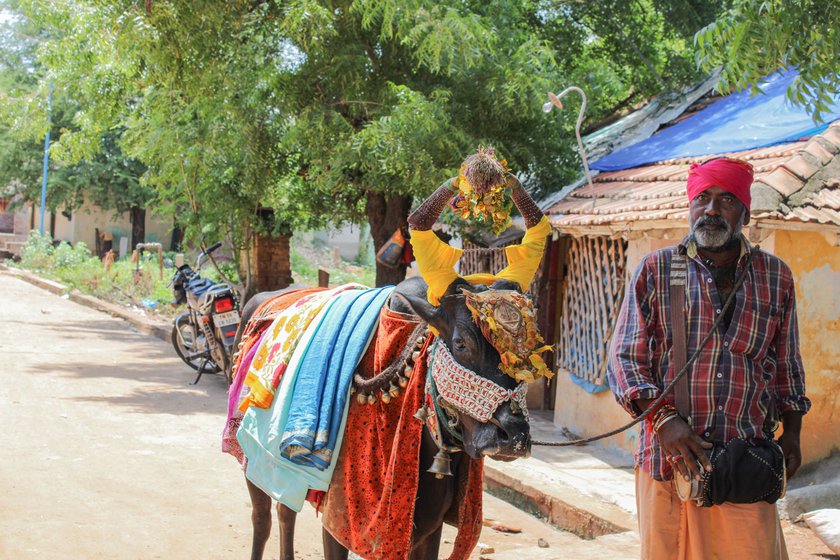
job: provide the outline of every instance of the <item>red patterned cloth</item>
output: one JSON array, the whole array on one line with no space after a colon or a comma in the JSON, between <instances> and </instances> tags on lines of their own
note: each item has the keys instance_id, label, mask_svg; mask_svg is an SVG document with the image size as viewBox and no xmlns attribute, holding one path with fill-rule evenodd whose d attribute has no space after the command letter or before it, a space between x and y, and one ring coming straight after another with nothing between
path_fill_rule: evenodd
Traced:
<instances>
[{"instance_id":1,"label":"red patterned cloth","mask_svg":"<svg viewBox=\"0 0 840 560\"><path fill-rule=\"evenodd\" d=\"M413 416L423 402L426 371L425 353L431 340L431 335L417 360L408 385L399 397L386 404L378 400L374 405L360 405L355 398L351 399L344 440L330 488L323 502L323 525L344 546L368 560L394 560L408 557L420 468L419 455L423 424ZM449 518L459 528L450 560L465 560L477 544L482 525L482 495L483 461L471 459L464 454L459 471L457 504ZM384 369L397 357L417 323L409 316L383 309L376 338L363 359L362 365L369 376Z\"/></svg>"}]
</instances>

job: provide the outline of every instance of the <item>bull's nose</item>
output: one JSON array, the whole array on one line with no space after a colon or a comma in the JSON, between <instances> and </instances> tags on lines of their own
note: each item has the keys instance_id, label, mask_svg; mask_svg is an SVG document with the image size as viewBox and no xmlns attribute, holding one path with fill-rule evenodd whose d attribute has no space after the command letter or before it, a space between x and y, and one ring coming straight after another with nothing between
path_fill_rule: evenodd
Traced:
<instances>
[{"instance_id":1,"label":"bull's nose","mask_svg":"<svg viewBox=\"0 0 840 560\"><path fill-rule=\"evenodd\" d=\"M516 456L530 456L531 440L529 433L518 432L512 436L504 426L497 424L496 429L497 444L499 449Z\"/></svg>"}]
</instances>

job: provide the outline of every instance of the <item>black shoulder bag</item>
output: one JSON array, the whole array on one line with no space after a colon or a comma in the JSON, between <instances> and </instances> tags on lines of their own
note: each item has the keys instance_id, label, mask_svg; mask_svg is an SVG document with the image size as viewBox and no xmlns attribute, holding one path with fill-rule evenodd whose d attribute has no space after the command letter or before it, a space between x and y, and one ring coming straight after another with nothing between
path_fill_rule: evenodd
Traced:
<instances>
[{"instance_id":1,"label":"black shoulder bag","mask_svg":"<svg viewBox=\"0 0 840 560\"><path fill-rule=\"evenodd\" d=\"M701 480L692 478L688 481L678 475L674 477L677 494L682 501L694 500L700 507L708 507L726 502L743 504L763 501L774 503L785 495L786 477L784 456L778 443L771 438L748 440L736 438L724 444L713 441L713 448L705 450L712 466L712 472L702 470ZM671 264L670 279L670 313L672 333L672 358L674 371L679 372L687 361L685 302L685 288L688 270L688 258L675 247ZM677 412L691 427L692 423L688 376L688 371L676 382L674 399ZM734 301L736 293L745 280L756 247L750 251L745 266L721 311L720 317L724 316ZM712 328L718 328L718 320Z\"/></svg>"}]
</instances>

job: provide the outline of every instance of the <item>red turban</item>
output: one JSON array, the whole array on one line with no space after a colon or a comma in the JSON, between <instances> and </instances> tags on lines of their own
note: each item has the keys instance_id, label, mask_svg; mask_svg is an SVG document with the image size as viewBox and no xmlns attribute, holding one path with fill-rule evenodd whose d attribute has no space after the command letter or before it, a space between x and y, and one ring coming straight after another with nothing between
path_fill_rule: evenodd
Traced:
<instances>
[{"instance_id":1,"label":"red turban","mask_svg":"<svg viewBox=\"0 0 840 560\"><path fill-rule=\"evenodd\" d=\"M700 164L691 164L687 184L687 194L690 201L713 185L731 193L740 200L749 213L751 200L750 191L750 186L753 180L753 167L747 162L735 159L719 158Z\"/></svg>"}]
</instances>

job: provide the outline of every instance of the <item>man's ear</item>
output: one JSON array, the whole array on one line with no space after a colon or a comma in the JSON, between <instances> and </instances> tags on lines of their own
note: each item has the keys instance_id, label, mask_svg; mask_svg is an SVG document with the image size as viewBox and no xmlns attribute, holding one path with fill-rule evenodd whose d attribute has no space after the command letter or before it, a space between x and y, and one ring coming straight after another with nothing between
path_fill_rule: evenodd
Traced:
<instances>
[{"instance_id":1,"label":"man's ear","mask_svg":"<svg viewBox=\"0 0 840 560\"><path fill-rule=\"evenodd\" d=\"M443 307L436 307L429 303L425 297L418 296L394 292L393 295L399 298L405 303L419 316L427 323L439 331L446 326L446 313Z\"/></svg>"}]
</instances>

